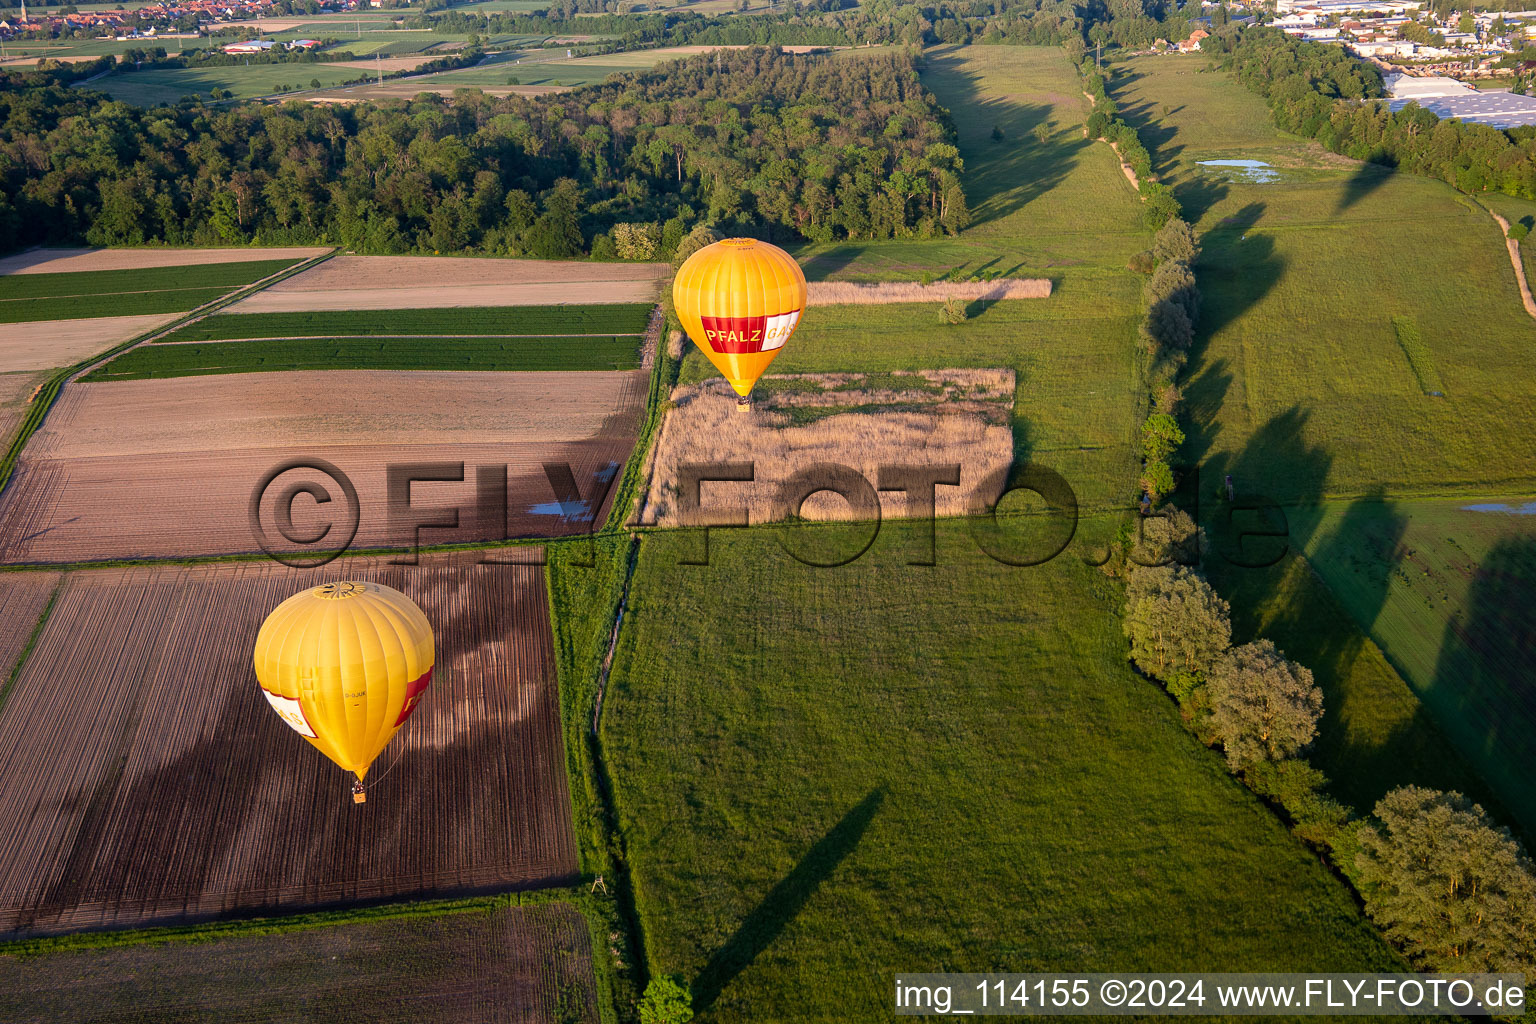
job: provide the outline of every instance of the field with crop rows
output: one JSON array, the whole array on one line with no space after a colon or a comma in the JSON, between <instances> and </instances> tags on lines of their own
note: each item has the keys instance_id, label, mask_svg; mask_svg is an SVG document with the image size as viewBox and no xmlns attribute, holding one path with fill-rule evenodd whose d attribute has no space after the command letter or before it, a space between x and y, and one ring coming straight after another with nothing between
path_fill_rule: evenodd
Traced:
<instances>
[{"instance_id":1,"label":"field with crop rows","mask_svg":"<svg viewBox=\"0 0 1536 1024\"><path fill-rule=\"evenodd\" d=\"M640 359L638 338L595 335L495 339L484 336L464 337L319 338L137 346L81 379L86 382L98 382L276 371L335 370L580 371L625 370L638 367Z\"/></svg>"},{"instance_id":2,"label":"field with crop rows","mask_svg":"<svg viewBox=\"0 0 1536 1024\"><path fill-rule=\"evenodd\" d=\"M343 63L286 63L178 68L172 67L131 70L131 65L90 83L86 88L103 92L113 99L145 107L175 104L188 95L207 99L213 90L229 91L235 99L246 99L280 92L334 86L368 76L370 71Z\"/></svg>"},{"instance_id":3,"label":"field with crop rows","mask_svg":"<svg viewBox=\"0 0 1536 1024\"><path fill-rule=\"evenodd\" d=\"M47 605L60 581L60 576L55 573L14 574L0 583L0 688L4 687L12 672L17 658L24 650L44 609Z\"/></svg>"},{"instance_id":4,"label":"field with crop rows","mask_svg":"<svg viewBox=\"0 0 1536 1024\"><path fill-rule=\"evenodd\" d=\"M407 568L347 559L318 570L294 570L267 562L230 566L85 572L69 575L0 715L0 768L11 781L0 801L0 932L45 932L382 899L557 883L574 875L575 864L542 570L530 565L473 565L475 553L461 563ZM437 661L432 690L375 767L368 803L353 805L346 776L287 726L262 699L248 660L260 622L282 599L307 586L348 577L374 580L406 592L425 610L437 636Z\"/></svg>"},{"instance_id":5,"label":"field with crop rows","mask_svg":"<svg viewBox=\"0 0 1536 1024\"><path fill-rule=\"evenodd\" d=\"M0 324L54 320L156 314L189 310L295 264L293 259L221 263L204 266L154 267L143 269L54 273L8 274L0 277Z\"/></svg>"},{"instance_id":6,"label":"field with crop rows","mask_svg":"<svg viewBox=\"0 0 1536 1024\"><path fill-rule=\"evenodd\" d=\"M199 942L157 943L118 948L72 950L24 958L0 954L0 1016L11 1024L57 1024L61 1021L126 1021L217 1020L231 1024L296 1024L317 1021L407 1020L421 1024L599 1024L589 928L579 911L567 903L550 902L518 906L479 907L438 916L401 916L271 933L232 934Z\"/></svg>"},{"instance_id":7,"label":"field with crop rows","mask_svg":"<svg viewBox=\"0 0 1536 1024\"><path fill-rule=\"evenodd\" d=\"M653 307L646 303L589 305L554 305L460 309L407 309L324 312L217 314L202 318L158 339L157 343L311 337L420 336L502 336L644 334Z\"/></svg>"}]
</instances>

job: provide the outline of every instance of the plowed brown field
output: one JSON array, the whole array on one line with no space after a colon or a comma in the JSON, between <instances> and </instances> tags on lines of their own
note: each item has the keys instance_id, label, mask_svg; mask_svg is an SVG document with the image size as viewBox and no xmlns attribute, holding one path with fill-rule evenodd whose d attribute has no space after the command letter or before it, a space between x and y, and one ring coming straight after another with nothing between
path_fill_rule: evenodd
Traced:
<instances>
[{"instance_id":1,"label":"plowed brown field","mask_svg":"<svg viewBox=\"0 0 1536 1024\"><path fill-rule=\"evenodd\" d=\"M671 269L666 263L599 263L478 258L339 255L310 270L280 282L228 308L234 313L423 308L654 301Z\"/></svg>"},{"instance_id":2,"label":"plowed brown field","mask_svg":"<svg viewBox=\"0 0 1536 1024\"><path fill-rule=\"evenodd\" d=\"M235 935L204 943L176 943L62 952L28 960L0 956L0 1017L11 1024L217 1020L226 1024L405 1021L415 1024L595 1024L600 1020L588 929L579 912L568 904L547 903L420 918L399 918L267 935Z\"/></svg>"},{"instance_id":3,"label":"plowed brown field","mask_svg":"<svg viewBox=\"0 0 1536 1024\"><path fill-rule=\"evenodd\" d=\"M338 904L410 895L451 894L568 882L577 872L542 570L530 565L475 565L472 555L416 568L355 559L308 572L265 563L169 569L103 570L69 575L0 715L0 838L0 933L37 933ZM437 637L437 665L429 695L374 766L367 804L351 803L347 777L273 714L255 683L250 654L260 622L281 600L306 586L343 578L371 579L402 590L423 606ZM0 593L16 584L13 574L0 578Z\"/></svg>"},{"instance_id":4,"label":"plowed brown field","mask_svg":"<svg viewBox=\"0 0 1536 1024\"><path fill-rule=\"evenodd\" d=\"M463 482L421 482L411 488L411 518L423 519L422 508L459 507L459 527L424 531L422 543L464 543L509 537L566 535L587 530L586 509L562 508L542 465L568 463L583 497L623 464L632 446L647 387L643 371L546 373L321 371L69 385L22 455L16 476L0 497L0 561L61 562L136 557L179 557L261 551L248 511L253 493L266 473L291 459L325 460L347 475L357 491L360 514L354 549L410 546L413 536L402 505L388 503L387 466L410 463L465 463ZM293 501L295 527L306 533L340 517L341 488L326 482L335 503L321 507L305 495ZM477 497L477 467L506 466L508 502L504 529L495 502L482 506ZM278 495L295 477L286 474L261 509L270 536ZM302 478L326 483L317 473Z\"/></svg>"},{"instance_id":5,"label":"plowed brown field","mask_svg":"<svg viewBox=\"0 0 1536 1024\"><path fill-rule=\"evenodd\" d=\"M23 649L49 599L58 585L61 577L56 573L27 572L10 574L0 581L0 687L8 680L16 659Z\"/></svg>"}]
</instances>

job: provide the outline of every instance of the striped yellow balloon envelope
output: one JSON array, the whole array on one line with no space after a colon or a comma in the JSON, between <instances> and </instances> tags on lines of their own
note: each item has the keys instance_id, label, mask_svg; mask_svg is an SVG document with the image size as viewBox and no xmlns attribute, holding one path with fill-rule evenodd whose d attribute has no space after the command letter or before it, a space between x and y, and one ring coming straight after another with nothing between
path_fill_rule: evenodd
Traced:
<instances>
[{"instance_id":1,"label":"striped yellow balloon envelope","mask_svg":"<svg viewBox=\"0 0 1536 1024\"><path fill-rule=\"evenodd\" d=\"M270 613L259 631L254 650L254 665L259 686L278 716L335 763L356 776L353 799L363 802L362 782L370 766L414 710L430 684L434 659L432 627L419 607L403 593L377 583L348 581L323 584L291 596Z\"/></svg>"},{"instance_id":2,"label":"striped yellow balloon envelope","mask_svg":"<svg viewBox=\"0 0 1536 1024\"><path fill-rule=\"evenodd\" d=\"M807 286L803 273L792 257L774 245L752 239L737 238L718 241L694 253L679 270L673 284L674 309L686 333L744 399L795 330L806 304Z\"/></svg>"}]
</instances>

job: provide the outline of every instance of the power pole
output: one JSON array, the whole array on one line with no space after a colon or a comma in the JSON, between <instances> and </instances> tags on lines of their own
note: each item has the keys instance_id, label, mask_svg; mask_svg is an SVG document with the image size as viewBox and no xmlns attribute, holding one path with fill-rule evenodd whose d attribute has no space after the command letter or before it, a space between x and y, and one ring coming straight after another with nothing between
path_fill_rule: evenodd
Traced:
<instances>
[{"instance_id":1,"label":"power pole","mask_svg":"<svg viewBox=\"0 0 1536 1024\"><path fill-rule=\"evenodd\" d=\"M382 86L384 80L383 79L381 57L380 53L376 52L376 66L378 73L378 83Z\"/></svg>"},{"instance_id":2,"label":"power pole","mask_svg":"<svg viewBox=\"0 0 1536 1024\"><path fill-rule=\"evenodd\" d=\"M1096 43L1096 69L1102 71L1102 42Z\"/></svg>"}]
</instances>

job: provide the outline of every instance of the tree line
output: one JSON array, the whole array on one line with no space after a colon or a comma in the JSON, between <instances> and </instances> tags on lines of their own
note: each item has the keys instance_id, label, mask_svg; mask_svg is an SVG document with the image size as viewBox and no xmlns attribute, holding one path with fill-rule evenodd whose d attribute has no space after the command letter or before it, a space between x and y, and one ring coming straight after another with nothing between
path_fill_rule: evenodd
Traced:
<instances>
[{"instance_id":1,"label":"tree line","mask_svg":"<svg viewBox=\"0 0 1536 1024\"><path fill-rule=\"evenodd\" d=\"M1278 128L1317 140L1334 152L1443 180L1465 193L1493 190L1524 198L1536 198L1536 127L1525 126L1502 130L1489 125L1443 120L1414 102L1395 112L1376 100L1383 95L1381 74L1372 66L1349 57L1340 47L1299 41L1273 28L1235 26L1203 41L1202 46L1215 54L1220 66L1232 72L1245 86L1266 99Z\"/></svg>"},{"instance_id":2,"label":"tree line","mask_svg":"<svg viewBox=\"0 0 1536 1024\"><path fill-rule=\"evenodd\" d=\"M961 229L969 217L949 115L921 86L913 57L890 53L835 59L759 48L697 56L570 94L495 98L476 93L343 107L247 104L220 111L194 105L142 110L66 84L72 72L7 72L0 76L0 234L17 244L282 244L330 242L363 252L467 251L552 258L581 256L618 222L656 229L660 256L698 224L774 237L822 240L936 235Z\"/></svg>"}]
</instances>

